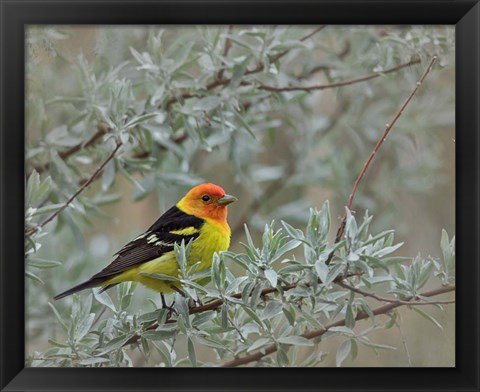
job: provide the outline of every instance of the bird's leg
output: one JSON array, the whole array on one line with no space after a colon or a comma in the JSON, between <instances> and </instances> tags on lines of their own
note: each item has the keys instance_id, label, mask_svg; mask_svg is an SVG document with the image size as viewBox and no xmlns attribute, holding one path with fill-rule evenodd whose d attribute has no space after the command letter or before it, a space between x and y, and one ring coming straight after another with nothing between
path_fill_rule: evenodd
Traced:
<instances>
[{"instance_id":1,"label":"bird's leg","mask_svg":"<svg viewBox=\"0 0 480 392\"><path fill-rule=\"evenodd\" d=\"M165 297L163 293L160 293L161 302L162 306L162 309L166 309L169 307L166 304L166 302Z\"/></svg>"},{"instance_id":2,"label":"bird's leg","mask_svg":"<svg viewBox=\"0 0 480 392\"><path fill-rule=\"evenodd\" d=\"M186 296L186 295L182 290L177 287L173 285L171 286L172 290L173 290L180 294L181 296L185 298Z\"/></svg>"},{"instance_id":3,"label":"bird's leg","mask_svg":"<svg viewBox=\"0 0 480 392\"><path fill-rule=\"evenodd\" d=\"M171 288L178 293L183 297L186 298L186 293L177 287L172 285ZM198 301L194 301L194 304L198 304L200 306L203 304L199 301L201 300L196 300Z\"/></svg>"},{"instance_id":4,"label":"bird's leg","mask_svg":"<svg viewBox=\"0 0 480 392\"><path fill-rule=\"evenodd\" d=\"M175 309L174 308L175 300L173 300L170 306L167 305L165 297L163 293L160 293L161 302L162 306L162 309L164 309L168 310L167 320L168 319L172 316L173 313L177 313Z\"/></svg>"}]
</instances>

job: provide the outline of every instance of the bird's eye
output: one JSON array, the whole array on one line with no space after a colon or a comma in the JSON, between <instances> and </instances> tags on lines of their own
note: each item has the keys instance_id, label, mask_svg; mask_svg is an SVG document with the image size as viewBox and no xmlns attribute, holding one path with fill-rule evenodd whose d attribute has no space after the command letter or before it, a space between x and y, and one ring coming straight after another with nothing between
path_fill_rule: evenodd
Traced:
<instances>
[{"instance_id":1,"label":"bird's eye","mask_svg":"<svg viewBox=\"0 0 480 392\"><path fill-rule=\"evenodd\" d=\"M202 199L204 202L208 202L210 200L210 196L208 195L204 195L203 194Z\"/></svg>"}]
</instances>

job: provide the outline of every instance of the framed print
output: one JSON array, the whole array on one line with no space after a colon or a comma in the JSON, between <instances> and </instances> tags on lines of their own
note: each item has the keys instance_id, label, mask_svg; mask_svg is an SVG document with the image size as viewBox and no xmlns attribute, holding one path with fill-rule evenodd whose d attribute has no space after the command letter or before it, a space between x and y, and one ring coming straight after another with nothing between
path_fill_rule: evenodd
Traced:
<instances>
[{"instance_id":1,"label":"framed print","mask_svg":"<svg viewBox=\"0 0 480 392\"><path fill-rule=\"evenodd\" d=\"M1 390L373 390L478 390L478 141L480 5L476 2L250 2L2 1L1 262Z\"/></svg>"}]
</instances>

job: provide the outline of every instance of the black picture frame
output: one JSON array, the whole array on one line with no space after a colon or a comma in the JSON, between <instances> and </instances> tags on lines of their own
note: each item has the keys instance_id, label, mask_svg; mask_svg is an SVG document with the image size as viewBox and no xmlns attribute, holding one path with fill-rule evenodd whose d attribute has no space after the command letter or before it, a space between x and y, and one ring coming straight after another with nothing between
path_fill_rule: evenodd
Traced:
<instances>
[{"instance_id":1,"label":"black picture frame","mask_svg":"<svg viewBox=\"0 0 480 392\"><path fill-rule=\"evenodd\" d=\"M479 376L479 233L479 134L480 4L475 0L395 1L382 0L366 1L212 1L107 1L36 1L0 0L1 22L1 54L0 213L1 342L0 363L0 387L2 391L157 390L165 391L196 390L214 391L227 390L327 390L331 391L366 390L478 391L480 387ZM171 369L145 368L124 369L24 368L25 344L23 235L24 227L24 25L31 24L233 24L451 24L456 26L456 169L457 273L456 366L452 368L309 368L272 369L248 368L238 369L193 368Z\"/></svg>"}]
</instances>

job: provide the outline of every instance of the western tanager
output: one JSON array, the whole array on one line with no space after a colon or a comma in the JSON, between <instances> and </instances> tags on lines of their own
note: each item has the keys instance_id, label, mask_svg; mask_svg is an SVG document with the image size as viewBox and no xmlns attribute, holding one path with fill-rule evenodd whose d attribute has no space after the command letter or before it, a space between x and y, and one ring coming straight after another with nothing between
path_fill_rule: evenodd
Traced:
<instances>
[{"instance_id":1,"label":"western tanager","mask_svg":"<svg viewBox=\"0 0 480 392\"><path fill-rule=\"evenodd\" d=\"M228 249L230 242L231 231L227 221L227 205L238 200L233 196L229 195L219 186L209 183L205 183L192 188L179 202L164 213L147 231L128 243L119 251L115 255L115 260L101 271L93 276L88 280L58 295L53 298L59 299L84 289L103 286L103 290L125 281L136 281L163 294L171 292L179 287L179 282L157 279L140 274L142 273L153 274L153 273L174 276L178 276L178 265L174 249L174 243L180 244L184 240L186 245L192 239L188 262L189 266L200 261L199 270L209 268L212 262L213 254Z\"/></svg>"}]
</instances>

